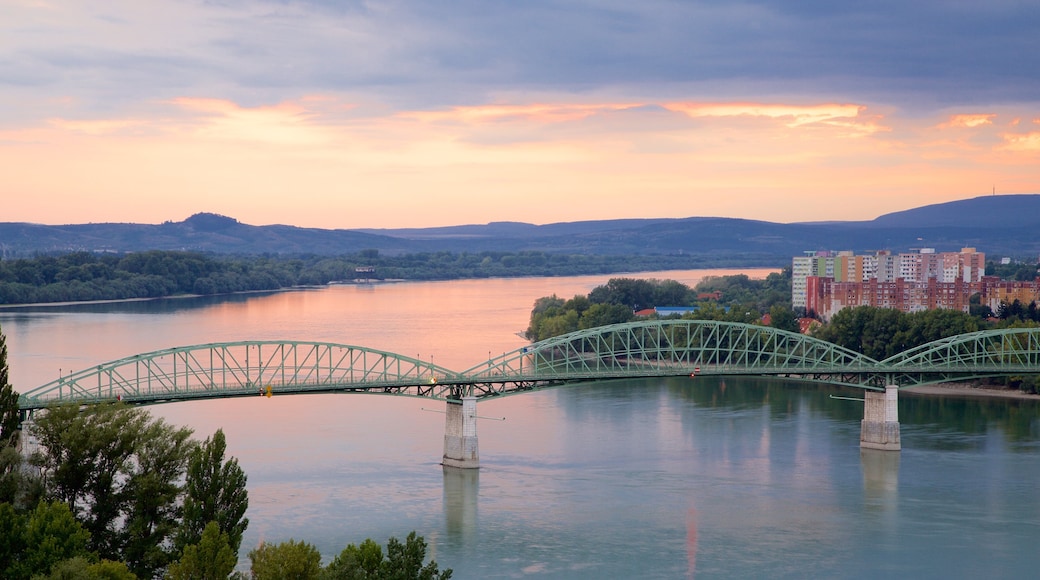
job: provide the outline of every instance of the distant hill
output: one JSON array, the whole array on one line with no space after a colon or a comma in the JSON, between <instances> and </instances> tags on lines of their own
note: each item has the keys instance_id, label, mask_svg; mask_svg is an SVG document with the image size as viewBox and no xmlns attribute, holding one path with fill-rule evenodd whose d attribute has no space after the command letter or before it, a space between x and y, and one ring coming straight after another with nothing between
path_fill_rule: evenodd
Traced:
<instances>
[{"instance_id":1,"label":"distant hill","mask_svg":"<svg viewBox=\"0 0 1040 580\"><path fill-rule=\"evenodd\" d=\"M53 226L23 223L0 223L0 255L9 258L68 251L125 252L154 249L185 250L233 254L343 254L372 249L388 254L427 252L538 251L557 253L613 255L682 255L723 257L748 264L774 265L806 250L830 249L863 252L881 249L903 251L921 246L949 252L969 245L992 255L1036 258L1040 253L1040 194L987 196L926 206L884 215L870 221L787 224L730 218L703 217L585 221L540 225L512 222L411 229L324 230L283 225L254 226L240 223L234 218L206 213L195 214L181 222L168 222L157 225L112 223Z\"/></svg>"}]
</instances>

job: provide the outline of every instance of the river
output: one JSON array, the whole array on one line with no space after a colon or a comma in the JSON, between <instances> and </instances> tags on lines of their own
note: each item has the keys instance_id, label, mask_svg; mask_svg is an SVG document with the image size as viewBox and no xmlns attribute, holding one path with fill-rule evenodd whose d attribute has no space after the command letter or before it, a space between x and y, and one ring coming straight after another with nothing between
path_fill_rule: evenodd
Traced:
<instances>
[{"instance_id":1,"label":"river","mask_svg":"<svg viewBox=\"0 0 1040 580\"><path fill-rule=\"evenodd\" d=\"M249 476L250 520L241 556L262 541L307 540L318 547L327 562L348 543L420 533L441 566L455 569L455 578L1031 577L1040 564L1036 543L1040 538L1040 407L1033 401L901 396L902 453L860 452L858 441L862 404L829 397L854 392L764 379L715 379L700 377L595 383L506 397L478 404L481 469L473 472L440 468L444 423L443 404L420 399L365 395L318 395L187 402L149 407L151 414L194 429L200 439L223 427L229 447ZM584 276L340 286L270 294L0 310L0 325L7 337L11 382L21 391L94 364L167 347L248 339L318 340L366 346L417 357L459 370L525 344L516 334L524 328L536 297L583 295L612 276ZM639 273L688 283L728 270Z\"/></svg>"}]
</instances>

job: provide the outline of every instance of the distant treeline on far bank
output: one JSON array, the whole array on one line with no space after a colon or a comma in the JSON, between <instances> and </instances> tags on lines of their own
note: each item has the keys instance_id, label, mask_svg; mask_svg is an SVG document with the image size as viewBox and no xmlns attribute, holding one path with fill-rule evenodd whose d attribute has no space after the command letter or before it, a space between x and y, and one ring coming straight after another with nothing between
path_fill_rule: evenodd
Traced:
<instances>
[{"instance_id":1,"label":"distant treeline on far bank","mask_svg":"<svg viewBox=\"0 0 1040 580\"><path fill-rule=\"evenodd\" d=\"M360 278L368 280L407 280L411 281L530 276L565 276L660 270L759 266L769 267L769 263L752 264L685 255L621 256L556 254L535 251L462 253L442 252L388 256L373 250L366 250L359 253L335 257L323 256L233 256L171 251L152 251L123 254L102 254L82 252L0 261L0 303L5 305L81 301L157 298L187 294L212 295L252 291L269 291L300 286L324 285L333 282L348 282Z\"/></svg>"}]
</instances>

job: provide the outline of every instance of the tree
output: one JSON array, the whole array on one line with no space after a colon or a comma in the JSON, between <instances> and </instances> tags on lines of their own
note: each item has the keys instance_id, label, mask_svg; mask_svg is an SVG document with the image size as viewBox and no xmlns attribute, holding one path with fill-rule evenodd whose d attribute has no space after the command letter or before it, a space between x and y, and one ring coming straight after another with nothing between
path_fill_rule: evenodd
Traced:
<instances>
[{"instance_id":1,"label":"tree","mask_svg":"<svg viewBox=\"0 0 1040 580\"><path fill-rule=\"evenodd\" d=\"M238 554L243 534L250 521L244 515L248 507L247 477L234 457L225 461L226 443L223 431L219 428L213 436L192 451L188 465L185 487L183 520L176 540L177 546L182 548L190 544L196 544L200 541L204 528L211 522L216 522L220 531L228 535L229 544L234 554Z\"/></svg>"},{"instance_id":2,"label":"tree","mask_svg":"<svg viewBox=\"0 0 1040 580\"><path fill-rule=\"evenodd\" d=\"M170 566L168 576L172 580L226 580L233 571L237 562L236 552L231 547L227 533L221 531L216 521L211 521L206 526L201 536L199 543L189 545L184 549L181 559Z\"/></svg>"},{"instance_id":3,"label":"tree","mask_svg":"<svg viewBox=\"0 0 1040 580\"><path fill-rule=\"evenodd\" d=\"M92 564L86 557L75 557L58 563L53 566L49 576L34 575L33 579L50 580L136 580L137 576L132 573L124 563L107 560Z\"/></svg>"},{"instance_id":4,"label":"tree","mask_svg":"<svg viewBox=\"0 0 1040 580\"><path fill-rule=\"evenodd\" d=\"M378 578L384 559L384 555L381 546L371 539L366 539L358 546L350 544L324 569L321 576L322 580L365 580Z\"/></svg>"},{"instance_id":5,"label":"tree","mask_svg":"<svg viewBox=\"0 0 1040 580\"><path fill-rule=\"evenodd\" d=\"M427 546L424 538L412 531L407 537L404 545L394 537L389 538L387 546L387 559L384 563L381 577L392 580L445 580L451 577L453 572L450 568L443 572L439 572L437 563L432 560L424 566L423 562L425 558Z\"/></svg>"},{"instance_id":6,"label":"tree","mask_svg":"<svg viewBox=\"0 0 1040 580\"><path fill-rule=\"evenodd\" d=\"M633 312L627 307L622 305L602 304L594 304L587 309L581 316L578 325L579 329L585 329L617 323L628 322L634 318Z\"/></svg>"},{"instance_id":7,"label":"tree","mask_svg":"<svg viewBox=\"0 0 1040 580\"><path fill-rule=\"evenodd\" d=\"M128 469L129 479L125 488L128 505L121 556L137 575L144 577L153 576L167 567L179 551L171 550L171 542L181 523L179 499L182 491L179 481L185 470L191 446L188 440L192 432L186 428L175 429L161 421L155 421L146 426L139 441L135 456Z\"/></svg>"},{"instance_id":8,"label":"tree","mask_svg":"<svg viewBox=\"0 0 1040 580\"><path fill-rule=\"evenodd\" d=\"M37 421L34 428L41 445L41 452L31 459L41 469L47 495L65 503L90 533L89 548L105 559L125 561L137 576L151 577L162 571L173 557L171 537L179 522L178 503L180 492L178 482L184 474L189 450L190 429L172 427L161 420L152 421L145 411L120 404L96 405L81 411L77 404L50 407Z\"/></svg>"},{"instance_id":9,"label":"tree","mask_svg":"<svg viewBox=\"0 0 1040 580\"><path fill-rule=\"evenodd\" d=\"M0 578L13 578L16 572L15 565L25 548L25 517L15 511L14 507L9 503L0 503Z\"/></svg>"},{"instance_id":10,"label":"tree","mask_svg":"<svg viewBox=\"0 0 1040 580\"><path fill-rule=\"evenodd\" d=\"M322 570L321 565L321 555L314 546L306 542L299 542L292 539L275 545L263 543L257 548L249 552L248 556L251 562L251 572L254 580L314 580L318 578Z\"/></svg>"},{"instance_id":11,"label":"tree","mask_svg":"<svg viewBox=\"0 0 1040 580\"><path fill-rule=\"evenodd\" d=\"M800 331L799 323L792 309L785 305L776 304L770 307L769 311L770 317L770 326L777 329L790 331L796 333Z\"/></svg>"},{"instance_id":12,"label":"tree","mask_svg":"<svg viewBox=\"0 0 1040 580\"><path fill-rule=\"evenodd\" d=\"M358 546L350 544L322 571L321 580L448 580L454 572L450 569L440 571L437 563L433 561L424 564L427 548L424 538L412 530L403 544L394 536L387 541L386 557L384 557L382 548L371 539L367 539Z\"/></svg>"},{"instance_id":13,"label":"tree","mask_svg":"<svg viewBox=\"0 0 1040 580\"><path fill-rule=\"evenodd\" d=\"M19 412L18 393L14 391L12 386L9 382L9 371L7 361L6 337L0 328L0 448L7 446L16 446L20 421Z\"/></svg>"},{"instance_id":14,"label":"tree","mask_svg":"<svg viewBox=\"0 0 1040 580\"><path fill-rule=\"evenodd\" d=\"M68 506L60 502L41 502L28 517L23 534L24 549L17 562L5 577L14 580L18 578L28 578L37 573L49 573L54 565L64 560L72 558L90 556L87 548L89 534L75 518Z\"/></svg>"}]
</instances>

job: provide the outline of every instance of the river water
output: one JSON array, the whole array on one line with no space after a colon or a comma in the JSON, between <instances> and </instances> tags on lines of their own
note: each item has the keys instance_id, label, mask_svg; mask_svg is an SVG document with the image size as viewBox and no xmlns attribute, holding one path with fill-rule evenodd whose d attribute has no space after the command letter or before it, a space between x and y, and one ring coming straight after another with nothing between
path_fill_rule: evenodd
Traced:
<instances>
[{"instance_id":1,"label":"river water","mask_svg":"<svg viewBox=\"0 0 1040 580\"><path fill-rule=\"evenodd\" d=\"M856 392L763 379L714 379L702 377L594 383L513 396L479 403L480 471L442 469L443 403L413 398L364 395L316 395L187 402L150 407L151 414L194 429L201 440L220 427L249 477L250 521L241 556L261 541L308 540L329 560L348 543L420 533L441 566L455 569L455 578L972 577L1032 577L1040 564L1040 406L1037 402L902 395L902 453L863 452L857 447L862 404L829 396L856 396ZM554 293L564 298L587 293L610 275L342 286L260 295L0 310L0 326L7 337L11 382L21 391L94 364L167 347L248 339L318 340L365 346L420 357L459 371L525 344L515 333L524 329L534 299ZM705 276L731 271L685 271L638 274L692 284Z\"/></svg>"}]
</instances>

